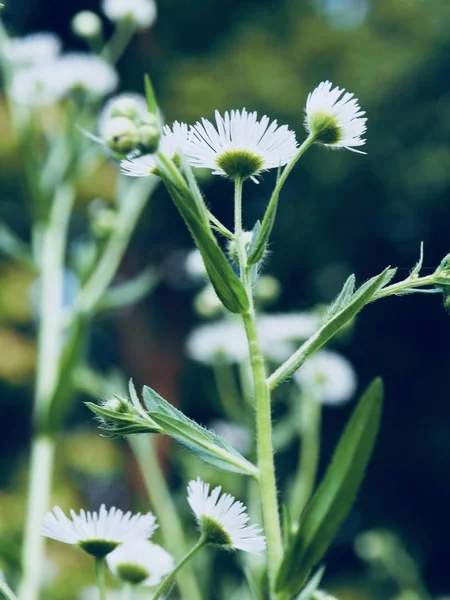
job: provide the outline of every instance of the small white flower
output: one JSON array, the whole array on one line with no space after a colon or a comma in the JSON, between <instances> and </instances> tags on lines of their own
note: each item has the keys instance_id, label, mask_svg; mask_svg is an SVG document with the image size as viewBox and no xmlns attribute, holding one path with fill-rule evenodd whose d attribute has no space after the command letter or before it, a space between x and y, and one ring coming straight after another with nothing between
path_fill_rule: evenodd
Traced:
<instances>
[{"instance_id":1,"label":"small white flower","mask_svg":"<svg viewBox=\"0 0 450 600\"><path fill-rule=\"evenodd\" d=\"M256 111L249 113L245 110L226 112L223 117L217 110L215 114L216 126L206 119L196 123L191 129L186 151L186 155L190 164L195 167L211 169L214 174L244 179L249 178L255 179L260 172L285 165L293 158L297 149L295 134L285 125L279 127L276 121L270 122L269 118L265 116L258 120Z\"/></svg>"},{"instance_id":2,"label":"small white flower","mask_svg":"<svg viewBox=\"0 0 450 600\"><path fill-rule=\"evenodd\" d=\"M107 510L103 504L98 512L86 512L82 509L78 515L72 509L70 512L71 518L70 520L58 506L54 507L53 512L49 512L45 515L42 535L67 544L77 545L86 552L98 558L103 558L123 542L150 538L157 526L155 516L150 512L144 515L138 513L134 515L130 512L124 513L114 507Z\"/></svg>"},{"instance_id":3,"label":"small white flower","mask_svg":"<svg viewBox=\"0 0 450 600\"><path fill-rule=\"evenodd\" d=\"M74 16L71 23L72 31L78 36L82 38L93 38L99 35L102 31L102 23L99 16L95 13L89 10L83 10Z\"/></svg>"},{"instance_id":4,"label":"small white flower","mask_svg":"<svg viewBox=\"0 0 450 600\"><path fill-rule=\"evenodd\" d=\"M309 133L317 136L317 140L325 145L333 147L342 147L356 152L363 153L353 148L364 145L366 140L362 138L366 130L366 123L365 112L361 110L357 99L350 93L346 93L344 89L336 87L332 90L332 82L326 81L320 84L308 97L306 105L306 114L305 125Z\"/></svg>"},{"instance_id":5,"label":"small white flower","mask_svg":"<svg viewBox=\"0 0 450 600\"><path fill-rule=\"evenodd\" d=\"M99 99L114 91L118 84L118 77L117 73L113 67L105 61L98 57L93 55L82 53L71 53L62 56L59 60L55 61L53 68L53 77L59 79L60 83L66 94L81 89L94 99Z\"/></svg>"},{"instance_id":6,"label":"small white flower","mask_svg":"<svg viewBox=\"0 0 450 600\"><path fill-rule=\"evenodd\" d=\"M356 390L357 382L355 371L349 361L341 355L335 352L326 350L322 350L310 358L306 362L294 375L294 380L304 389L312 393L317 400L324 404L340 404L349 400Z\"/></svg>"},{"instance_id":7,"label":"small white flower","mask_svg":"<svg viewBox=\"0 0 450 600\"><path fill-rule=\"evenodd\" d=\"M36 33L20 38L13 38L7 41L4 46L3 51L5 58L9 61L16 67L28 67L49 62L56 58L61 49L61 42L59 38L52 33L43 32L41 33Z\"/></svg>"},{"instance_id":8,"label":"small white flower","mask_svg":"<svg viewBox=\"0 0 450 600\"><path fill-rule=\"evenodd\" d=\"M295 341L306 340L317 331L320 325L320 320L318 316L312 313L302 312L286 313L265 315L259 318L257 322L258 328L262 337L269 341Z\"/></svg>"},{"instance_id":9,"label":"small white flower","mask_svg":"<svg viewBox=\"0 0 450 600\"><path fill-rule=\"evenodd\" d=\"M64 96L65 90L60 81L54 77L53 63L48 63L29 67L18 70L14 73L9 86L9 95L14 102L20 105L30 107L40 107L56 103Z\"/></svg>"},{"instance_id":10,"label":"small white flower","mask_svg":"<svg viewBox=\"0 0 450 600\"><path fill-rule=\"evenodd\" d=\"M174 566L174 561L171 555L160 546L145 540L135 540L121 545L107 556L107 563L113 575L125 582L135 585L150 586L154 586L159 584L163 577L173 570Z\"/></svg>"},{"instance_id":11,"label":"small white flower","mask_svg":"<svg viewBox=\"0 0 450 600\"><path fill-rule=\"evenodd\" d=\"M265 537L261 535L262 531L257 525L247 525L249 518L244 505L229 494L220 494L221 486L215 488L209 494L209 485L198 479L188 483L188 501L200 527L202 535L208 543L221 546L230 549L237 549L252 553L259 553L266 549Z\"/></svg>"},{"instance_id":12,"label":"small white flower","mask_svg":"<svg viewBox=\"0 0 450 600\"><path fill-rule=\"evenodd\" d=\"M102 9L104 13L110 20L115 22L122 21L130 21L140 28L147 28L153 25L157 16L157 8L156 3L152 0L103 0Z\"/></svg>"},{"instance_id":13,"label":"small white flower","mask_svg":"<svg viewBox=\"0 0 450 600\"><path fill-rule=\"evenodd\" d=\"M193 359L199 362L210 365L222 362L227 363L239 363L249 359L248 348L244 327L239 322L231 319L227 319L222 321L211 324L200 326L193 330L187 340L186 347L187 354Z\"/></svg>"},{"instance_id":14,"label":"small white flower","mask_svg":"<svg viewBox=\"0 0 450 600\"><path fill-rule=\"evenodd\" d=\"M325 592L320 590L316 590L311 596L311 600L338 600L333 596L332 596Z\"/></svg>"},{"instance_id":15,"label":"small white flower","mask_svg":"<svg viewBox=\"0 0 450 600\"><path fill-rule=\"evenodd\" d=\"M188 134L188 127L185 123L174 122L172 129L168 126L164 126L159 147L159 151L169 158L174 159L177 154L184 151ZM149 154L130 158L120 161L121 171L124 175L132 177L146 177L154 173L157 166L153 155Z\"/></svg>"}]
</instances>

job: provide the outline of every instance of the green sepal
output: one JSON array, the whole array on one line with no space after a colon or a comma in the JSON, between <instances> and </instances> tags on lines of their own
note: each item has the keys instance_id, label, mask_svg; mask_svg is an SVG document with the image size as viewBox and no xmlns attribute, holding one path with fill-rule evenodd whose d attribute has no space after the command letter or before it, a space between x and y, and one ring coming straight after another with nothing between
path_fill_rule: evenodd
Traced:
<instances>
[{"instance_id":1,"label":"green sepal","mask_svg":"<svg viewBox=\"0 0 450 600\"><path fill-rule=\"evenodd\" d=\"M158 114L158 107L153 87L151 81L149 74L145 74L144 79L145 89L145 93L147 105L148 112L157 116Z\"/></svg>"},{"instance_id":2,"label":"green sepal","mask_svg":"<svg viewBox=\"0 0 450 600\"><path fill-rule=\"evenodd\" d=\"M302 514L298 531L293 535L284 555L276 580L276 590L295 595L301 591L310 572L323 557L340 525L347 515L355 499L363 479L365 471L373 451L379 428L382 407L383 391L382 381L378 378L373 381L364 394L354 412L339 442L329 467L320 485Z\"/></svg>"},{"instance_id":3,"label":"green sepal","mask_svg":"<svg viewBox=\"0 0 450 600\"><path fill-rule=\"evenodd\" d=\"M247 312L249 305L249 300L244 287L220 247L213 233L208 219L200 204L200 200L197 194L189 189L181 175L177 170L179 177L175 182L172 174L163 161L159 161L158 166L161 176L177 208L184 220L202 256L206 270L217 295L225 307L232 313L242 313Z\"/></svg>"},{"instance_id":4,"label":"green sepal","mask_svg":"<svg viewBox=\"0 0 450 600\"><path fill-rule=\"evenodd\" d=\"M143 399L150 418L160 426L162 433L166 434L175 439L207 463L222 469L247 475L258 476L258 468L246 459L221 437L213 432L201 426L189 418L149 387L143 386Z\"/></svg>"},{"instance_id":5,"label":"green sepal","mask_svg":"<svg viewBox=\"0 0 450 600\"><path fill-rule=\"evenodd\" d=\"M84 403L98 418L101 424L99 428L103 435L110 438L118 438L133 434L144 433L163 433L160 426L147 415L143 415L133 409L130 403L130 412L119 412L108 409L105 405L91 402Z\"/></svg>"}]
</instances>

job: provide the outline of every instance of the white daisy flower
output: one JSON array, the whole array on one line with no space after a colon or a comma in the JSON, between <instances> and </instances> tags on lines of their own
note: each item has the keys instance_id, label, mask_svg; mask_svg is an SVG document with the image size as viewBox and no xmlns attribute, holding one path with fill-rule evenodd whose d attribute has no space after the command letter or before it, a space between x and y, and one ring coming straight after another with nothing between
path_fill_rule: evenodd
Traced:
<instances>
[{"instance_id":1,"label":"white daisy flower","mask_svg":"<svg viewBox=\"0 0 450 600\"><path fill-rule=\"evenodd\" d=\"M164 577L174 569L174 561L171 555L160 546L145 540L134 540L121 545L107 556L107 563L113 575L125 582L133 585L152 586L158 585Z\"/></svg>"},{"instance_id":2,"label":"white daisy flower","mask_svg":"<svg viewBox=\"0 0 450 600\"><path fill-rule=\"evenodd\" d=\"M269 118L265 116L258 120L256 111L249 113L245 110L226 112L223 117L217 110L215 114L216 126L206 119L196 123L191 129L186 151L186 155L190 164L195 167L211 169L214 174L244 179L251 178L256 181L255 176L265 170L282 166L288 163L296 153L297 144L294 132L290 131L286 125L278 126L277 121L270 122Z\"/></svg>"},{"instance_id":3,"label":"white daisy flower","mask_svg":"<svg viewBox=\"0 0 450 600\"><path fill-rule=\"evenodd\" d=\"M169 158L174 159L179 152L184 152L188 135L188 127L185 123L174 122L171 129L168 125L164 126L159 146L159 151ZM132 177L146 177L156 173L157 166L153 154L141 155L143 156L132 157L121 161L120 165L122 174Z\"/></svg>"},{"instance_id":4,"label":"white daisy flower","mask_svg":"<svg viewBox=\"0 0 450 600\"><path fill-rule=\"evenodd\" d=\"M200 527L202 535L207 543L230 549L237 549L252 553L258 553L264 551L266 547L265 537L261 535L262 531L257 525L247 525L249 518L244 505L229 494L220 495L221 487L216 487L209 493L210 486L199 479L188 483L188 501Z\"/></svg>"},{"instance_id":5,"label":"white daisy flower","mask_svg":"<svg viewBox=\"0 0 450 600\"><path fill-rule=\"evenodd\" d=\"M320 84L308 97L306 105L306 114L305 125L308 132L316 136L317 140L325 145L333 147L342 147L356 152L364 153L355 149L355 147L364 145L366 140L361 138L366 130L366 123L365 112L361 110L357 99L350 93L346 93L344 89L336 87L332 89L332 82L326 81Z\"/></svg>"},{"instance_id":6,"label":"white daisy flower","mask_svg":"<svg viewBox=\"0 0 450 600\"><path fill-rule=\"evenodd\" d=\"M82 53L71 53L63 56L53 64L53 72L52 76L59 81L66 94L81 89L94 99L99 99L109 94L117 87L119 81L117 73L113 67L105 61L98 57L93 55Z\"/></svg>"},{"instance_id":7,"label":"white daisy flower","mask_svg":"<svg viewBox=\"0 0 450 600\"><path fill-rule=\"evenodd\" d=\"M88 10L82 10L73 17L71 25L72 31L79 37L88 39L90 38L94 38L102 33L102 23L100 17L92 11Z\"/></svg>"},{"instance_id":8,"label":"white daisy flower","mask_svg":"<svg viewBox=\"0 0 450 600\"><path fill-rule=\"evenodd\" d=\"M152 26L157 17L157 8L156 3L152 0L103 0L102 9L104 13L110 20L115 22L124 21L130 21L139 28L148 28Z\"/></svg>"},{"instance_id":9,"label":"white daisy flower","mask_svg":"<svg viewBox=\"0 0 450 600\"><path fill-rule=\"evenodd\" d=\"M125 542L150 538L157 526L155 516L150 512L144 515L138 513L134 515L130 512L124 514L120 509L112 508L108 510L102 505L98 513L81 510L78 516L72 509L70 512L71 518L70 520L58 506L53 507L53 512L49 512L45 515L42 535L67 544L77 545L86 552L98 558L103 558L121 544Z\"/></svg>"},{"instance_id":10,"label":"white daisy flower","mask_svg":"<svg viewBox=\"0 0 450 600\"><path fill-rule=\"evenodd\" d=\"M187 339L186 350L189 357L199 362L210 365L220 363L239 363L249 359L248 347L244 329L240 322L231 319L227 319L212 324L202 325L193 330Z\"/></svg>"},{"instance_id":11,"label":"white daisy flower","mask_svg":"<svg viewBox=\"0 0 450 600\"><path fill-rule=\"evenodd\" d=\"M28 67L49 62L57 57L61 49L61 41L54 33L41 32L32 34L19 38L13 38L9 40L4 44L3 51L5 58L17 67Z\"/></svg>"},{"instance_id":12,"label":"white daisy flower","mask_svg":"<svg viewBox=\"0 0 450 600\"><path fill-rule=\"evenodd\" d=\"M16 104L29 107L37 107L46 106L57 102L65 95L65 89L60 80L54 77L53 63L48 63L29 67L17 70L13 75L9 85L8 91L11 98Z\"/></svg>"},{"instance_id":13,"label":"white daisy flower","mask_svg":"<svg viewBox=\"0 0 450 600\"><path fill-rule=\"evenodd\" d=\"M353 395L357 386L357 381L356 374L350 362L341 355L335 352L326 350L322 350L308 359L304 365L294 374L294 380L301 388L311 392L317 400L324 404L336 405L348 401Z\"/></svg>"}]
</instances>

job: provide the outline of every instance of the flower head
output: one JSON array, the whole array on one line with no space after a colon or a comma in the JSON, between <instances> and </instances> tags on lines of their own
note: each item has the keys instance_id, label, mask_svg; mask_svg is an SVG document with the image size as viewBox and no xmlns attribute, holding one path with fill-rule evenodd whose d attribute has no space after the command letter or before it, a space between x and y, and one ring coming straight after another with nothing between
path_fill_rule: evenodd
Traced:
<instances>
[{"instance_id":1,"label":"flower head","mask_svg":"<svg viewBox=\"0 0 450 600\"><path fill-rule=\"evenodd\" d=\"M305 125L309 133L316 136L317 141L332 147L341 147L358 152L354 147L365 145L365 140L361 136L365 133L367 119L362 116L366 113L361 110L357 100L352 93L345 93L344 89L336 87L332 89L332 82L326 81L320 84L308 97L306 105L306 114Z\"/></svg>"},{"instance_id":2,"label":"flower head","mask_svg":"<svg viewBox=\"0 0 450 600\"><path fill-rule=\"evenodd\" d=\"M66 94L80 89L90 96L95 99L99 99L111 93L118 86L118 75L114 68L101 58L93 55L82 53L71 53L62 56L59 60L55 61L53 68L53 77L57 78Z\"/></svg>"},{"instance_id":3,"label":"flower head","mask_svg":"<svg viewBox=\"0 0 450 600\"><path fill-rule=\"evenodd\" d=\"M216 126L206 119L196 123L191 129L186 151L186 155L190 164L195 167L211 169L214 174L244 179L253 178L261 172L273 168L277 168L286 164L293 158L297 149L295 134L285 125L279 127L276 121L270 122L269 118L265 116L258 120L256 112L248 113L245 108L241 111L225 112L223 117L217 110L215 114Z\"/></svg>"},{"instance_id":4,"label":"flower head","mask_svg":"<svg viewBox=\"0 0 450 600\"><path fill-rule=\"evenodd\" d=\"M3 51L6 59L12 63L17 67L27 67L48 62L56 58L61 49L61 41L54 33L41 32L32 34L19 38L12 38L6 42Z\"/></svg>"},{"instance_id":5,"label":"flower head","mask_svg":"<svg viewBox=\"0 0 450 600\"><path fill-rule=\"evenodd\" d=\"M155 22L157 15L157 8L154 0L104 0L102 7L104 13L110 20L115 22L122 21L128 21L140 28L148 28Z\"/></svg>"},{"instance_id":6,"label":"flower head","mask_svg":"<svg viewBox=\"0 0 450 600\"><path fill-rule=\"evenodd\" d=\"M171 555L160 546L145 540L135 540L121 545L108 555L107 560L108 565L112 573L118 578L125 582L133 585L154 586L159 584L163 577L173 570L174 566L174 561Z\"/></svg>"},{"instance_id":7,"label":"flower head","mask_svg":"<svg viewBox=\"0 0 450 600\"><path fill-rule=\"evenodd\" d=\"M168 126L164 126L159 146L159 151L169 158L174 159L179 152L184 152L188 135L188 127L185 123L174 122L172 129ZM132 177L146 177L157 172L157 165L154 156L150 154L140 156L132 157L121 161L121 172L125 175Z\"/></svg>"},{"instance_id":8,"label":"flower head","mask_svg":"<svg viewBox=\"0 0 450 600\"><path fill-rule=\"evenodd\" d=\"M65 90L60 84L59 80L53 76L54 72L52 66L54 63L45 64L45 63L24 68L16 71L11 80L9 87L9 93L13 101L20 105L30 107L40 107L49 105L58 102L64 95Z\"/></svg>"},{"instance_id":9,"label":"flower head","mask_svg":"<svg viewBox=\"0 0 450 600\"><path fill-rule=\"evenodd\" d=\"M246 507L229 494L220 494L221 486L215 488L209 494L209 485L198 479L188 484L188 501L200 527L202 535L207 543L217 545L229 549L237 549L252 553L258 553L266 549L265 537L261 535L262 531L257 525L247 525L249 518L246 512Z\"/></svg>"},{"instance_id":10,"label":"flower head","mask_svg":"<svg viewBox=\"0 0 450 600\"><path fill-rule=\"evenodd\" d=\"M336 352L326 350L322 350L310 358L294 375L294 380L304 389L312 393L317 400L324 404L340 404L345 402L351 398L355 391L357 382L355 372L352 366L348 360Z\"/></svg>"},{"instance_id":11,"label":"flower head","mask_svg":"<svg viewBox=\"0 0 450 600\"><path fill-rule=\"evenodd\" d=\"M71 519L69 519L59 507L55 506L53 512L49 512L45 515L42 535L68 544L77 545L86 552L98 558L103 558L122 543L128 541L147 539L151 536L157 527L154 515L150 512L144 515L138 513L134 515L130 512L124 513L114 507L107 510L103 504L98 512L86 512L82 509L78 515L72 510L70 511Z\"/></svg>"}]
</instances>

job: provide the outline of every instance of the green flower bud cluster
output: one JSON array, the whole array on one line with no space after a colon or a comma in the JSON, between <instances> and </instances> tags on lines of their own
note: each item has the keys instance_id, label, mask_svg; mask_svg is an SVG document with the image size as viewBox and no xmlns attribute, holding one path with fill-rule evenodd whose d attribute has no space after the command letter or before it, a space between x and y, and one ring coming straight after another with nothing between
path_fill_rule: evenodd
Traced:
<instances>
[{"instance_id":1,"label":"green flower bud cluster","mask_svg":"<svg viewBox=\"0 0 450 600\"><path fill-rule=\"evenodd\" d=\"M98 404L87 402L86 406L92 410L100 422L100 428L105 436L113 438L122 437L129 434L144 433L161 433L161 427L156 424L144 410L140 411L128 399L118 396L114 396Z\"/></svg>"},{"instance_id":2,"label":"green flower bud cluster","mask_svg":"<svg viewBox=\"0 0 450 600\"><path fill-rule=\"evenodd\" d=\"M157 115L149 112L142 112L141 108L138 103L134 98L125 96L126 97L120 97L113 101L109 109L109 118L102 131L102 135L106 144L114 154L121 158L133 152L137 151L143 154L149 154L153 153L157 150L160 138L160 133L159 120Z\"/></svg>"}]
</instances>

